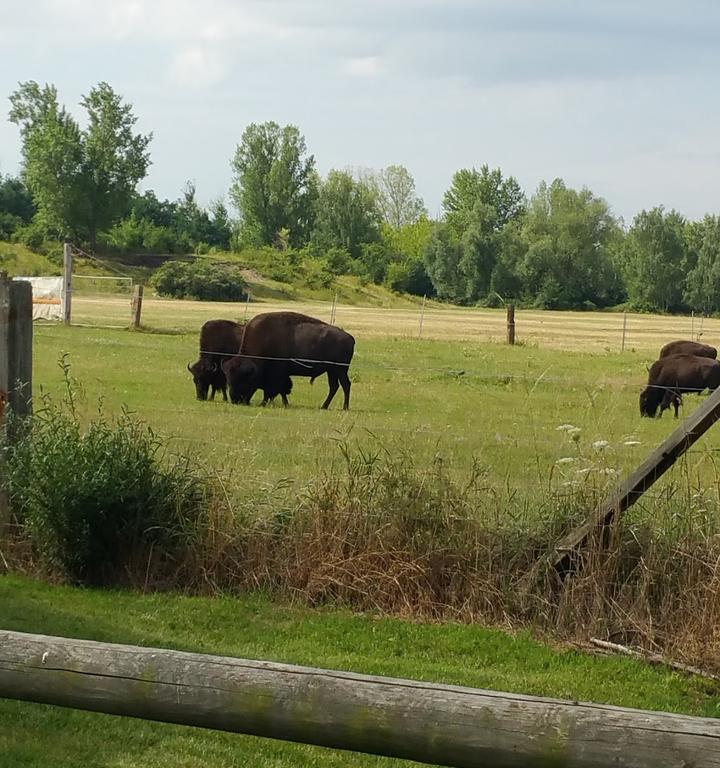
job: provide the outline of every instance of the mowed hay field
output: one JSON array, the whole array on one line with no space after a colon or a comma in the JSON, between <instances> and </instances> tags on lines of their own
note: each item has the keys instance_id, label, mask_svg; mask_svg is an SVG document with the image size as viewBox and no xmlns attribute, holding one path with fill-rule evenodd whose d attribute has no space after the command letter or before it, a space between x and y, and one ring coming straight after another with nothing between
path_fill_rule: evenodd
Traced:
<instances>
[{"instance_id":1,"label":"mowed hay field","mask_svg":"<svg viewBox=\"0 0 720 768\"><path fill-rule=\"evenodd\" d=\"M67 351L73 374L83 386L89 414L101 396L110 411L125 405L178 444L227 471L233 488L260 500L292 493L320 472L329 471L340 459L339 445L406 454L419 468L440 461L461 479L476 462L490 485L514 498L522 497L524 506L542 505L549 492L589 487L598 492L634 466L678 424L667 414L657 421L639 418L638 394L646 378L646 369L663 343L698 330L699 322L684 318L632 315L627 320L626 351L620 352L623 316L603 313L516 312L518 346L504 345L504 311L426 307L422 339L418 339L420 310L338 307L336 322L356 337L356 355L350 370L353 383L351 411L342 413L340 391L329 413L318 410L327 390L325 380L295 379L290 408L257 406L235 407L221 401L198 403L186 365L197 358L199 326L209 318L241 319L257 312L290 309L329 319L329 304L230 304L148 299L143 308L143 324L153 332L134 332L108 326L125 324L129 315L128 298L100 297L76 299L73 316L79 327L35 326L35 391L59 392L63 375L57 363L60 354ZM710 430L666 482L681 474L714 493L716 477L712 452L720 445L720 432ZM720 321L705 319L702 338L709 343L720 338ZM686 396L684 412L689 413L700 399ZM647 498L664 493L662 483Z\"/></svg>"}]
</instances>

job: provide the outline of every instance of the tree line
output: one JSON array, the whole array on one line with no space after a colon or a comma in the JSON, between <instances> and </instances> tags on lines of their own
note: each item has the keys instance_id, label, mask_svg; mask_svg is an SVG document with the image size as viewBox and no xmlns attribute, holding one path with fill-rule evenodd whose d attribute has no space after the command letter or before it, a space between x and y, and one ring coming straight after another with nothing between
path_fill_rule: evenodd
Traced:
<instances>
[{"instance_id":1,"label":"tree line","mask_svg":"<svg viewBox=\"0 0 720 768\"><path fill-rule=\"evenodd\" d=\"M720 217L710 214L700 221L689 221L676 211L658 207L638 213L629 226L613 215L607 202L587 189L571 189L560 178L543 184L529 197L514 177L487 166L457 170L442 200L442 214L434 221L416 191L412 174L402 165L361 172L333 169L323 179L298 127L270 122L247 125L231 160L233 178L228 197L238 213L233 218L222 199L202 207L190 182L175 201L158 199L153 191L137 191L150 166L151 135L137 132L134 111L106 82L98 84L80 101L85 113L84 127L59 102L55 86L23 82L11 96L10 120L18 126L22 141L22 169L19 177L0 177L0 237L40 249L48 242L68 238L101 252L205 253L231 250L246 254L280 280L292 269L325 286L344 273L394 289L463 304L492 305L510 299L522 304L547 308L591 308L624 305L647 311L720 312Z\"/></svg>"}]
</instances>

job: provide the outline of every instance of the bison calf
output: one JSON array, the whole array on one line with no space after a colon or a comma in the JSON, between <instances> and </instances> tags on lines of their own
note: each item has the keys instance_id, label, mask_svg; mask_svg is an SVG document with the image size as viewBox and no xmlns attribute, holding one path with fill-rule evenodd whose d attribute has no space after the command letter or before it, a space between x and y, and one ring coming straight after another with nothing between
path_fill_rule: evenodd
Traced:
<instances>
[{"instance_id":1,"label":"bison calf","mask_svg":"<svg viewBox=\"0 0 720 768\"><path fill-rule=\"evenodd\" d=\"M700 393L706 389L713 390L720 386L720 362L712 358L693 355L669 355L658 360L649 368L648 384L640 396L640 412L642 416L655 417L659 409L659 416L673 404L677 418L682 393Z\"/></svg>"},{"instance_id":2,"label":"bison calf","mask_svg":"<svg viewBox=\"0 0 720 768\"><path fill-rule=\"evenodd\" d=\"M200 348L198 361L187 367L193 378L196 390L196 396L198 400L207 400L210 391L210 400L214 399L216 391L222 391L223 400L227 400L227 387L225 374L222 367L223 361L237 352L242 342L244 325L233 321L225 320L209 320L201 327L199 344Z\"/></svg>"}]
</instances>

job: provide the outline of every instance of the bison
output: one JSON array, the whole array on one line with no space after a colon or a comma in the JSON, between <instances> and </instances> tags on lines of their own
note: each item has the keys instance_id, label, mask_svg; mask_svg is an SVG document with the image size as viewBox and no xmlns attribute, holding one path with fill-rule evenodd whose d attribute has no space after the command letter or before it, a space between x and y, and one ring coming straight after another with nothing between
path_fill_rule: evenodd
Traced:
<instances>
[{"instance_id":1,"label":"bison","mask_svg":"<svg viewBox=\"0 0 720 768\"><path fill-rule=\"evenodd\" d=\"M655 417L659 407L660 415L673 404L676 418L683 393L699 393L706 389L715 390L720 384L720 362L712 358L694 355L669 355L658 360L650 367L647 386L640 395L640 412L642 416Z\"/></svg>"},{"instance_id":2,"label":"bison","mask_svg":"<svg viewBox=\"0 0 720 768\"><path fill-rule=\"evenodd\" d=\"M228 320L211 320L204 323L200 332L200 352L198 361L187 367L193 377L196 390L196 396L198 400L207 400L210 391L210 399L213 400L217 390L222 391L223 399L227 402L227 393L226 378L222 368L224 359L237 353L243 338L244 325Z\"/></svg>"},{"instance_id":3,"label":"bison","mask_svg":"<svg viewBox=\"0 0 720 768\"><path fill-rule=\"evenodd\" d=\"M678 340L669 343L661 348L659 358L663 358L672 355L681 354L699 356L697 357L717 358L717 349L712 346L693 341L683 340Z\"/></svg>"},{"instance_id":4,"label":"bison","mask_svg":"<svg viewBox=\"0 0 720 768\"><path fill-rule=\"evenodd\" d=\"M284 311L257 315L246 326L241 347L237 355L225 361L223 367L228 382L232 403L249 403L256 390L263 389L266 394L275 392L281 394L289 376L302 376L314 379L326 372L330 390L321 408L328 409L340 385L344 390L344 410L349 408L351 383L347 372L354 353L354 338L344 331L315 318L294 312Z\"/></svg>"}]
</instances>

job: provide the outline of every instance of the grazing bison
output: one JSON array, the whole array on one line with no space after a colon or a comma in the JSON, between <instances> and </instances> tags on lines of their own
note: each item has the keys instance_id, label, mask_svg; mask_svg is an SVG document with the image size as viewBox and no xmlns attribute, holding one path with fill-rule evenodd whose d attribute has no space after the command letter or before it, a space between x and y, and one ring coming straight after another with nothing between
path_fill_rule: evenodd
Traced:
<instances>
[{"instance_id":1,"label":"grazing bison","mask_svg":"<svg viewBox=\"0 0 720 768\"><path fill-rule=\"evenodd\" d=\"M229 387L231 400L235 403L248 403L257 389L263 389L265 393L282 393L289 376L304 376L313 379L325 373L328 377L329 393L321 408L327 409L341 384L344 394L344 410L349 408L351 386L348 370L354 351L354 337L342 330L317 319L294 312L276 312L257 315L246 326L242 344L238 354L223 364Z\"/></svg>"},{"instance_id":2,"label":"grazing bison","mask_svg":"<svg viewBox=\"0 0 720 768\"><path fill-rule=\"evenodd\" d=\"M706 389L713 390L720 386L720 362L712 358L693 355L670 355L657 360L649 370L648 385L640 395L640 412L642 416L654 417L660 407L660 415L673 404L676 418L683 393L699 393Z\"/></svg>"},{"instance_id":3,"label":"grazing bison","mask_svg":"<svg viewBox=\"0 0 720 768\"><path fill-rule=\"evenodd\" d=\"M717 358L717 349L711 346L697 342L684 340L678 340L669 343L661 348L659 358L663 358L672 355L681 354L699 356L697 357Z\"/></svg>"},{"instance_id":4,"label":"grazing bison","mask_svg":"<svg viewBox=\"0 0 720 768\"><path fill-rule=\"evenodd\" d=\"M215 398L216 391L221 390L224 400L227 400L226 378L221 365L225 359L237 353L243 338L244 325L228 320L211 320L204 323L200 332L200 352L198 361L187 367L193 377L198 400L207 400L209 390L211 400Z\"/></svg>"}]
</instances>

